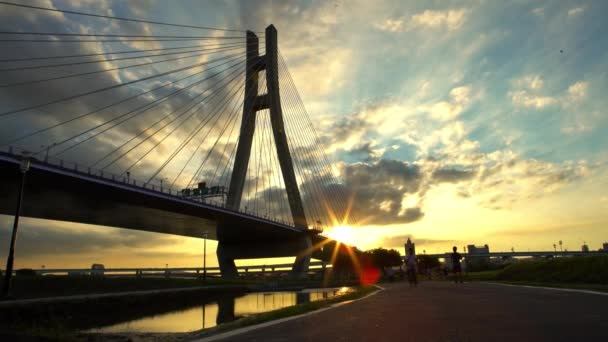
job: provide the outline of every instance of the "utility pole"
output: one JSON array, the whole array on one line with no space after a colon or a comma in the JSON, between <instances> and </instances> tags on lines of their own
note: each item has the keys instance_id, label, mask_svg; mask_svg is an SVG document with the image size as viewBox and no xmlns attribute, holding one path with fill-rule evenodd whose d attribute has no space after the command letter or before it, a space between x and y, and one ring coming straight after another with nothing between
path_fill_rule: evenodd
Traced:
<instances>
[{"instance_id":1,"label":"utility pole","mask_svg":"<svg viewBox=\"0 0 608 342\"><path fill-rule=\"evenodd\" d=\"M206 246L207 242L208 232L205 232L204 235L204 248L203 267L203 280L206 281L207 270L206 269Z\"/></svg>"},{"instance_id":2,"label":"utility pole","mask_svg":"<svg viewBox=\"0 0 608 342\"><path fill-rule=\"evenodd\" d=\"M16 241L20 214L25 182L26 178L26 174L30 167L30 158L24 153L21 160L20 166L21 178L18 195L15 215L9 250L9 254L7 260L6 271L3 284L1 296L2 299L6 299L9 295L14 261L14 252Z\"/></svg>"}]
</instances>

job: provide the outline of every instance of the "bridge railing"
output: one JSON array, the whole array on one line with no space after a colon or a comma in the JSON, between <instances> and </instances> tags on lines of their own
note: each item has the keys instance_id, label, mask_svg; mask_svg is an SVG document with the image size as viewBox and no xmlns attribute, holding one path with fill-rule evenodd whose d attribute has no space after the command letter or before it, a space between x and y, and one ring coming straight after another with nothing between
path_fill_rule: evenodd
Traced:
<instances>
[{"instance_id":1,"label":"bridge railing","mask_svg":"<svg viewBox=\"0 0 608 342\"><path fill-rule=\"evenodd\" d=\"M10 145L8 146L0 146L0 152L3 152L17 159L27 156L34 162L41 165L45 165L90 177L94 177L113 182L118 184L148 191L156 192L183 200L229 210L223 201L219 201L211 199L200 200L183 196L181 191L171 187L164 186L159 179L148 182L139 179L130 175L122 174L117 174L100 169L84 166L59 158L48 156L44 150L33 153L32 152L20 147ZM262 219L287 226L293 227L293 223L278 218L274 218L267 215L261 215L252 211L246 210L239 210L238 213L247 215L258 219Z\"/></svg>"},{"instance_id":2,"label":"bridge railing","mask_svg":"<svg viewBox=\"0 0 608 342\"><path fill-rule=\"evenodd\" d=\"M220 271L219 267L209 267L205 268L201 267L163 268L149 268L144 267L140 268L117 268L95 269L35 269L34 272L39 275L56 275L79 276L94 276L98 275L111 276L133 276L140 277L144 276L153 277L201 277L205 272L209 276L220 276ZM251 274L267 274L286 273L291 270L292 264L267 264L263 265L252 265L236 266L240 273L244 275ZM315 261L310 263L309 271L314 273L325 270L327 268L331 268L331 264L319 261Z\"/></svg>"}]
</instances>

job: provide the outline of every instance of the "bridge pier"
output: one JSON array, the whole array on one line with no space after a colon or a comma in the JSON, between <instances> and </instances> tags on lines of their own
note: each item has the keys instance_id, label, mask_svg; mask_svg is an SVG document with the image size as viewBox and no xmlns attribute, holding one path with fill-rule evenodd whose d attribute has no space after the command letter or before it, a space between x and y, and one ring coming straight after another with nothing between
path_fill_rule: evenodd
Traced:
<instances>
[{"instance_id":1,"label":"bridge pier","mask_svg":"<svg viewBox=\"0 0 608 342\"><path fill-rule=\"evenodd\" d=\"M220 239L217 248L217 258L219 265L222 278L227 279L237 279L239 274L234 261L238 259L250 259L273 258L296 256L296 259L291 269L290 276L299 279L306 278L308 274L308 270L312 253L312 239L306 234L302 234L301 238L284 241L263 241L255 240L245 243L229 239L223 241ZM226 236L225 232L223 226L218 226L218 236Z\"/></svg>"},{"instance_id":2,"label":"bridge pier","mask_svg":"<svg viewBox=\"0 0 608 342\"><path fill-rule=\"evenodd\" d=\"M291 271L292 277L301 278L306 277L310 263L312 242L308 229L307 221L294 169L286 134L281 105L279 83L277 30L272 24L265 30L265 55L259 56L259 40L254 32L247 31L247 52L245 80L245 98L240 133L227 198L226 207L235 211L241 211L241 203L255 129L255 118L258 111L268 109L278 159L285 186L290 211L298 238L283 237L278 234L272 241L258 240L253 235L249 241L241 236L231 236L230 228L235 226L227 222L218 222L217 235L219 243L217 254L222 277L232 279L239 276L234 261L236 259L297 256ZM258 80L260 71L266 73L266 94L258 94Z\"/></svg>"}]
</instances>

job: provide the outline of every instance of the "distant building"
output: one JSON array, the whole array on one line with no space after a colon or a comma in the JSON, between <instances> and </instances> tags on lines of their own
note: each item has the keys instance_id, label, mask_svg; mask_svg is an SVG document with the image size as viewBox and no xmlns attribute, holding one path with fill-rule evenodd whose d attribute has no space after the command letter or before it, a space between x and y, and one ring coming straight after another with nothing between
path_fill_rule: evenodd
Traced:
<instances>
[{"instance_id":1,"label":"distant building","mask_svg":"<svg viewBox=\"0 0 608 342\"><path fill-rule=\"evenodd\" d=\"M405 253L406 257L410 255L410 250L411 248L415 256L416 253L415 248L415 243L413 243L409 237L408 238L404 246L405 250Z\"/></svg>"},{"instance_id":2,"label":"distant building","mask_svg":"<svg viewBox=\"0 0 608 342\"><path fill-rule=\"evenodd\" d=\"M490 262L490 257L486 255L489 253L489 246L486 244L482 246L476 246L472 244L467 245L466 263L470 270L481 270L485 268Z\"/></svg>"},{"instance_id":3,"label":"distant building","mask_svg":"<svg viewBox=\"0 0 608 342\"><path fill-rule=\"evenodd\" d=\"M91 273L89 273L93 276L103 276L105 271L105 266L102 264L93 263L91 267Z\"/></svg>"},{"instance_id":4,"label":"distant building","mask_svg":"<svg viewBox=\"0 0 608 342\"><path fill-rule=\"evenodd\" d=\"M472 244L467 246L468 256L473 256L476 254L488 254L489 252L489 247L486 243L484 246L476 246Z\"/></svg>"}]
</instances>

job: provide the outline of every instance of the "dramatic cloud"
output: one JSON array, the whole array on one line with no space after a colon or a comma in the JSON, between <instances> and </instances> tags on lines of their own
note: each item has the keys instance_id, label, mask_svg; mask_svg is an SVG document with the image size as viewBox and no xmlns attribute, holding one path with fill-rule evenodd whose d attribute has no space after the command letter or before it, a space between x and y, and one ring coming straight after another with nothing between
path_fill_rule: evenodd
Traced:
<instances>
[{"instance_id":1,"label":"dramatic cloud","mask_svg":"<svg viewBox=\"0 0 608 342\"><path fill-rule=\"evenodd\" d=\"M468 11L465 9L452 9L441 11L431 10L426 10L422 12L414 14L409 17L402 17L398 19L388 19L374 26L381 30L395 33L398 32L402 32L406 30L427 29L435 30L440 29L444 29L448 31L454 31L460 29L467 19Z\"/></svg>"},{"instance_id":2,"label":"dramatic cloud","mask_svg":"<svg viewBox=\"0 0 608 342\"><path fill-rule=\"evenodd\" d=\"M422 255L422 249L437 245L443 246L443 248L447 250L449 249L448 245L452 244L456 241L449 239L437 239L420 237L412 235L399 235L395 236L386 237L381 240L380 245L386 248L395 248L403 253L403 249L406 242L409 237L416 245L417 253Z\"/></svg>"}]
</instances>

